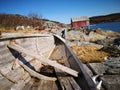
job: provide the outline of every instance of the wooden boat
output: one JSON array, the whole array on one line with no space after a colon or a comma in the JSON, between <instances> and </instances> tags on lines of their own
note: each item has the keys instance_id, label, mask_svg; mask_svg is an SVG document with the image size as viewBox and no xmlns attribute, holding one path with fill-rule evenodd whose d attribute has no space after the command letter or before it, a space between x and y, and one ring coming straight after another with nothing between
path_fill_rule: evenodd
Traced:
<instances>
[{"instance_id":1,"label":"wooden boat","mask_svg":"<svg viewBox=\"0 0 120 90\"><path fill-rule=\"evenodd\" d=\"M96 90L96 86L91 78L86 72L83 67L81 62L80 62L76 56L72 51L66 44L64 40L62 40L59 36L53 35L36 35L32 34L30 35L18 35L10 37L4 37L0 39L0 90Z\"/></svg>"}]
</instances>

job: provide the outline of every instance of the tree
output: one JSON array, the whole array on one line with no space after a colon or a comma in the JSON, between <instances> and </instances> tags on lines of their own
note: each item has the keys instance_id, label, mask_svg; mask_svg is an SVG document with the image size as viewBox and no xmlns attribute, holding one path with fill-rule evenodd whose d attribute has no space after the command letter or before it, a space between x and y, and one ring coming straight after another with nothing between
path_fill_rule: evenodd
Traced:
<instances>
[{"instance_id":1,"label":"tree","mask_svg":"<svg viewBox=\"0 0 120 90\"><path fill-rule=\"evenodd\" d=\"M34 27L38 26L41 27L43 26L43 22L42 15L38 15L37 13L29 13L28 16L32 21L31 25Z\"/></svg>"}]
</instances>

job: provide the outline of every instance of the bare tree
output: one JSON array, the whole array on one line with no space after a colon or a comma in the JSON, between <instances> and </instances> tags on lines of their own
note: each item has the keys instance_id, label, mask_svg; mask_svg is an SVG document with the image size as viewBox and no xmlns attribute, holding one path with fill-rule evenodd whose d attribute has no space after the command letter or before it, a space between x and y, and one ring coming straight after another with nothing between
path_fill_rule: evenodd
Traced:
<instances>
[{"instance_id":1,"label":"bare tree","mask_svg":"<svg viewBox=\"0 0 120 90\"><path fill-rule=\"evenodd\" d=\"M38 15L37 13L29 13L28 16L32 21L32 26L35 27L37 26L42 27L43 26L43 22L42 15Z\"/></svg>"}]
</instances>

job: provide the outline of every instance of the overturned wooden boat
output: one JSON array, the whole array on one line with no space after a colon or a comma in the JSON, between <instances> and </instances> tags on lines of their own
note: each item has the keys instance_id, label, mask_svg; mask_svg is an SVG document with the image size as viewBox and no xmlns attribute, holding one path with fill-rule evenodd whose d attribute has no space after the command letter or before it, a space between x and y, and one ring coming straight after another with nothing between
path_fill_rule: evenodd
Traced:
<instances>
[{"instance_id":1,"label":"overturned wooden boat","mask_svg":"<svg viewBox=\"0 0 120 90\"><path fill-rule=\"evenodd\" d=\"M32 34L30 35L18 35L11 37L4 37L0 39L0 90L49 90L96 90L96 86L91 78L86 72L83 67L82 64L71 50L59 36L53 35L41 35L37 34L37 35Z\"/></svg>"}]
</instances>

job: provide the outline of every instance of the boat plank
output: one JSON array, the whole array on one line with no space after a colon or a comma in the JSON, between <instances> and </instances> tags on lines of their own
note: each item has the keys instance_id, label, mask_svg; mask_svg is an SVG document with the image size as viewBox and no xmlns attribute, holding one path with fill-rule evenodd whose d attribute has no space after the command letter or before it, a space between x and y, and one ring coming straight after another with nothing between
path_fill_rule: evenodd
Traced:
<instances>
[{"instance_id":1,"label":"boat plank","mask_svg":"<svg viewBox=\"0 0 120 90\"><path fill-rule=\"evenodd\" d=\"M11 86L10 90L22 90L25 85L25 82L23 80L19 80L18 82Z\"/></svg>"},{"instance_id":2,"label":"boat plank","mask_svg":"<svg viewBox=\"0 0 120 90\"><path fill-rule=\"evenodd\" d=\"M5 78L1 79L0 80L0 90L9 90L10 88L14 83L13 83L7 79Z\"/></svg>"},{"instance_id":3,"label":"boat plank","mask_svg":"<svg viewBox=\"0 0 120 90\"><path fill-rule=\"evenodd\" d=\"M23 56L22 54L22 58L21 61L30 68L34 70L39 72L41 67L42 67L41 62L33 57L27 56L29 55Z\"/></svg>"},{"instance_id":4,"label":"boat plank","mask_svg":"<svg viewBox=\"0 0 120 90\"><path fill-rule=\"evenodd\" d=\"M78 76L78 72L74 70L62 65L58 63L53 61L46 58L42 55L39 55L35 53L25 49L20 46L16 44L11 44L13 45L8 45L9 47L13 49L26 54L34 57L39 60L43 63L45 63L57 68L60 69L65 72L70 74L71 75L75 76L76 78Z\"/></svg>"},{"instance_id":5,"label":"boat plank","mask_svg":"<svg viewBox=\"0 0 120 90\"><path fill-rule=\"evenodd\" d=\"M82 90L80 87L73 78L74 77L69 77L69 80L71 84L74 89L75 90Z\"/></svg>"},{"instance_id":6,"label":"boat plank","mask_svg":"<svg viewBox=\"0 0 120 90\"><path fill-rule=\"evenodd\" d=\"M31 69L20 61L20 60L17 59L18 63L27 71L28 71L28 73L32 76L37 77L39 79L50 80L55 81L57 79L53 77L48 77L38 73Z\"/></svg>"},{"instance_id":7,"label":"boat plank","mask_svg":"<svg viewBox=\"0 0 120 90\"><path fill-rule=\"evenodd\" d=\"M56 83L53 81L40 80L39 84L38 85L38 89L36 90L58 90Z\"/></svg>"},{"instance_id":8,"label":"boat plank","mask_svg":"<svg viewBox=\"0 0 120 90\"><path fill-rule=\"evenodd\" d=\"M31 90L32 86L34 82L34 79L32 77L29 82L25 84L25 87L24 85L23 90Z\"/></svg>"},{"instance_id":9,"label":"boat plank","mask_svg":"<svg viewBox=\"0 0 120 90\"><path fill-rule=\"evenodd\" d=\"M5 73L3 74L6 74L12 70L13 62L14 61L11 61L0 65L0 73L3 72Z\"/></svg>"},{"instance_id":10,"label":"boat plank","mask_svg":"<svg viewBox=\"0 0 120 90\"><path fill-rule=\"evenodd\" d=\"M62 90L81 90L80 86L76 83L73 77L64 72L59 69L55 68L55 72L58 78L58 80L60 83ZM65 52L64 46L63 45L60 45L56 46L56 47L52 53L51 57L50 58L68 67L70 67L69 62L68 64L67 58Z\"/></svg>"},{"instance_id":11,"label":"boat plank","mask_svg":"<svg viewBox=\"0 0 120 90\"><path fill-rule=\"evenodd\" d=\"M80 86L76 83L73 77L71 76L66 75L66 73L64 73L64 72L60 70L55 68L55 72L57 76L61 86L62 90L81 90Z\"/></svg>"},{"instance_id":12,"label":"boat plank","mask_svg":"<svg viewBox=\"0 0 120 90\"><path fill-rule=\"evenodd\" d=\"M16 75L18 76L19 74L20 76L23 76L23 74L25 73L24 69L22 67L19 67L19 68L13 69L9 72L6 75L10 76L11 75L14 78L14 76L16 76ZM14 75L13 75L14 74ZM17 74L18 74L18 75Z\"/></svg>"},{"instance_id":13,"label":"boat plank","mask_svg":"<svg viewBox=\"0 0 120 90\"><path fill-rule=\"evenodd\" d=\"M17 69L9 71L6 75L3 70L2 72L1 70L1 74L6 78L11 81L15 83L22 79L21 77L22 77L24 73L24 69L22 68L17 68Z\"/></svg>"}]
</instances>

